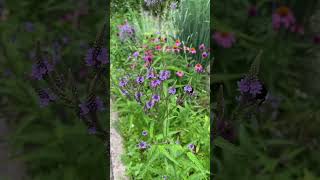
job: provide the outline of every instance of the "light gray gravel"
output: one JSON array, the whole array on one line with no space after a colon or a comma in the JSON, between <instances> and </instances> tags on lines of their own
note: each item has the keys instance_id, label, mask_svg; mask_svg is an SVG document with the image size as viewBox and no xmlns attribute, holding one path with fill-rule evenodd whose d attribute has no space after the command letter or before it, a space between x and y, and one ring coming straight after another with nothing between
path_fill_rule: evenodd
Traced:
<instances>
[{"instance_id":1,"label":"light gray gravel","mask_svg":"<svg viewBox=\"0 0 320 180\"><path fill-rule=\"evenodd\" d=\"M111 147L110 145L111 156L111 160L110 164L111 168L110 179L113 180L126 180L130 179L126 177L125 174L125 167L122 163L121 160L121 156L124 152L122 141L122 137L121 136L117 131L114 126L115 123L118 119L118 115L111 101L110 103L111 107L110 129L110 141Z\"/></svg>"}]
</instances>

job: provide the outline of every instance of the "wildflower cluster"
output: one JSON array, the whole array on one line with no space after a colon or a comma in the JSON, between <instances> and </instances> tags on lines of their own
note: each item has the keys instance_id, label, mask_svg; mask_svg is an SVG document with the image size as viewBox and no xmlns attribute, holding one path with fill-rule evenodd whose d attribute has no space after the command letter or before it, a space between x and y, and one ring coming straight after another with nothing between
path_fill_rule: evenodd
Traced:
<instances>
[{"instance_id":1,"label":"wildflower cluster","mask_svg":"<svg viewBox=\"0 0 320 180\"><path fill-rule=\"evenodd\" d=\"M88 89L86 100L81 102L73 73L69 67L68 75L58 72L57 66L60 65L57 56L50 57L44 56L41 50L40 42L38 42L36 51L34 56L31 56L35 59L31 70L31 78L36 81L45 81L47 87L41 88L36 88L38 93L40 106L43 107L47 106L53 102L59 101L68 107L72 108L79 116L87 126L89 134L95 134L104 141L107 135L106 130L102 129L98 120L97 112L106 109L103 100L98 95L95 89L97 89L97 81L102 79L102 74L105 70L108 63L108 54L107 50L103 45L105 34L105 26L101 33L98 37L93 47L88 49L83 62L88 68L92 68L94 75L90 82L89 91Z\"/></svg>"},{"instance_id":2,"label":"wildflower cluster","mask_svg":"<svg viewBox=\"0 0 320 180\"><path fill-rule=\"evenodd\" d=\"M144 109L147 111L151 109L159 103L161 102L161 99L166 99L165 94L174 95L179 91L175 86L177 82L178 83L185 80L183 71L176 71L175 73L171 70L165 68L167 62L161 62L165 65L161 68L153 65L155 59L164 55L169 54L179 57L179 53L191 54L195 54L197 51L201 53L204 59L208 57L208 49L202 43L197 50L195 48L191 47L182 46L181 40L176 40L173 45L168 44L166 37L159 37L153 38L153 35L148 38L147 45L142 45L142 51L135 51L130 55L128 61L133 64L130 64L131 70L136 70L136 66L141 67L142 71L141 71L133 77L134 71L131 75L123 76L119 81L119 85L121 93L128 97L132 97L139 103L144 105ZM190 95L194 95L194 91L193 87L189 84L185 84L180 91ZM205 68L199 63L197 63L192 71L198 73L203 73ZM162 92L161 91L165 82L169 86L166 93ZM172 76L174 73L176 77Z\"/></svg>"},{"instance_id":3,"label":"wildflower cluster","mask_svg":"<svg viewBox=\"0 0 320 180\"><path fill-rule=\"evenodd\" d=\"M197 79L201 78L205 70L202 64L191 59L192 55L200 53L204 61L209 58L209 50L204 43L197 47L190 47L186 46L178 39L173 40L159 35L147 35L142 44L140 45L129 54L129 57L126 62L126 66L122 68L127 70L121 72L117 84L121 93L128 100L137 102L140 106L147 116L160 122L169 119L172 115L170 114L171 108L176 108L180 106L184 106L185 103L191 103L197 98L196 91L195 82L198 82ZM147 150L150 146L146 140L137 142L137 148L141 150ZM148 136L148 132L144 129L141 134L142 138ZM195 152L195 145L186 146L193 152ZM167 105L172 102L176 102L172 107ZM194 68L190 65L195 63ZM160 109L168 109L165 111Z\"/></svg>"},{"instance_id":4,"label":"wildflower cluster","mask_svg":"<svg viewBox=\"0 0 320 180\"><path fill-rule=\"evenodd\" d=\"M120 41L132 40L135 38L135 30L133 26L131 25L126 21L125 22L125 23L121 25L118 26L119 32L118 34L120 39L122 40Z\"/></svg>"},{"instance_id":5,"label":"wildflower cluster","mask_svg":"<svg viewBox=\"0 0 320 180\"><path fill-rule=\"evenodd\" d=\"M163 2L163 0L144 0L144 2L146 5L147 6L154 6L158 4Z\"/></svg>"}]
</instances>

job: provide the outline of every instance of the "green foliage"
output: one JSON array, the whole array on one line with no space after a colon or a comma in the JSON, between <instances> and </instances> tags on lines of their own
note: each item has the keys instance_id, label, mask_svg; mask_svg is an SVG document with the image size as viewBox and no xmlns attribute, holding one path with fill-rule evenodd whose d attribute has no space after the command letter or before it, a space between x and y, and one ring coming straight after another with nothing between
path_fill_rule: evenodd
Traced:
<instances>
[{"instance_id":1,"label":"green foliage","mask_svg":"<svg viewBox=\"0 0 320 180\"><path fill-rule=\"evenodd\" d=\"M19 160L26 164L29 179L36 180L42 180L65 179L72 180L105 179L108 166L105 160L105 148L102 141L98 141L95 137L88 134L86 128L73 111L66 108L61 104L55 104L47 108L40 108L38 96L35 91L33 81L30 80L31 67L34 59L30 56L35 49L35 41L40 40L42 52L51 57L54 53L53 44L58 41L60 48L61 61L56 68L67 73L66 64L73 67L73 75L77 78L80 88L85 88L84 79L80 79L78 74L84 63L83 58L86 52L85 48L80 46L86 42L93 42L98 31L104 21L105 13L104 8L105 2L100 0L88 3L84 8L81 1L75 6L73 1L22 1L11 0L5 2L4 8L9 9L9 17L0 23L0 102L0 114L8 123L13 130L7 140L11 146L11 158ZM79 27L71 22L60 20L65 14L79 10L85 12L87 7L91 15L81 16ZM32 22L35 31L27 32L25 26L25 22ZM65 45L61 39L68 37L69 41Z\"/></svg>"},{"instance_id":2,"label":"green foliage","mask_svg":"<svg viewBox=\"0 0 320 180\"><path fill-rule=\"evenodd\" d=\"M143 0L125 0L127 1L119 0L111 0L111 14L115 14L117 13L124 14L129 12L127 11L133 11L131 10L138 11L140 10L142 6Z\"/></svg>"},{"instance_id":3,"label":"green foliage","mask_svg":"<svg viewBox=\"0 0 320 180\"><path fill-rule=\"evenodd\" d=\"M188 67L187 64L199 63L186 53L180 53L166 52L165 49L174 45L176 41L175 36L176 27L172 21L168 20L163 21L161 30L159 27L159 23L155 17L149 16L135 11L131 11L127 15L115 14L112 18L111 31L111 46L116 47L111 49L111 85L111 94L114 100L115 110L119 113L120 121L117 126L124 139L125 153L123 156L123 161L126 166L126 171L128 176L133 179L162 179L164 175L171 179L209 179L210 169L209 155L210 143L210 126L208 104L208 92L206 91L207 73L202 74L196 73L193 66ZM156 72L163 70L170 70L172 76L167 80L163 81L161 87L156 91L161 97L161 103L158 104L151 110L145 113L144 108L145 103L153 92L146 82L138 88L144 95L142 99L143 104L140 104L134 100L134 92L137 90L134 85L136 76L146 75L146 71L143 58L144 54L148 49L152 49L154 57L152 66ZM137 39L136 41L130 41L120 42L117 36L118 29L117 26L123 23L126 18L129 24L134 25ZM198 96L197 98L185 98L185 102L181 105L177 105L178 95L168 95L168 88L174 85L177 89L177 94L183 94L183 87L187 84L191 84ZM129 91L128 97L122 93L119 87L119 83L125 75L128 75L130 80L129 85L124 89ZM144 141L151 146L145 150L136 147L140 141ZM178 78L175 74L178 71L184 71L184 78ZM196 147L193 153L188 147L188 144L195 144ZM132 56L137 50L140 54L137 60ZM160 42L157 43L150 41L155 38L159 38ZM162 46L160 51L153 50L158 45ZM148 131L148 136L142 136L142 131ZM167 42L160 41L165 37L167 38ZM154 33L160 31L159 35Z\"/></svg>"},{"instance_id":4,"label":"green foliage","mask_svg":"<svg viewBox=\"0 0 320 180\"><path fill-rule=\"evenodd\" d=\"M319 78L319 72L315 65L319 63L316 54L316 48L309 37L315 36L309 28L309 18L314 12L309 8L316 5L315 1L310 1L303 3L299 1L283 1L280 5L288 5L294 13L299 24L303 25L306 31L304 35L292 32L283 28L276 32L272 27L272 14L278 3L266 1L260 1L256 3L258 12L257 16L248 16L248 9L253 5L252 1L216 1L213 8L214 31L227 32L234 32L237 42L230 48L222 48L215 42L211 45L213 49L215 58L219 60L215 65L215 72L212 83L222 83L224 88L223 93L219 92L217 104L214 104L218 112L214 115L223 116L230 126L223 128L234 127L233 131L236 135L235 140L230 140L221 136L214 138L214 178L220 180L237 179L241 180L254 179L282 180L287 179L319 179L319 161L319 152L315 149L319 148L319 134L312 128L318 125L320 121L318 108L320 104L314 100L319 98L319 87L314 82L314 77ZM240 107L239 102L235 100L240 94L236 83L243 75L248 73L252 76L257 76L265 84L269 94L279 100L279 104L272 102L270 96L260 104L254 104L249 107ZM222 98L225 102L223 107L220 102ZM277 108L269 108L273 106Z\"/></svg>"}]
</instances>

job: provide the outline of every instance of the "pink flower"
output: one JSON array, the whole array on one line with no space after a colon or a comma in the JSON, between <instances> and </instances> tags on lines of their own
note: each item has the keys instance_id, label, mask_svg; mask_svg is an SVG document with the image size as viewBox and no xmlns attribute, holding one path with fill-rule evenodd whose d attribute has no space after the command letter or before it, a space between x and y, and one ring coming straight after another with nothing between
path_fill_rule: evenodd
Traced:
<instances>
[{"instance_id":1,"label":"pink flower","mask_svg":"<svg viewBox=\"0 0 320 180\"><path fill-rule=\"evenodd\" d=\"M208 57L208 53L207 52L203 52L202 54L202 58L207 58Z\"/></svg>"},{"instance_id":2,"label":"pink flower","mask_svg":"<svg viewBox=\"0 0 320 180\"><path fill-rule=\"evenodd\" d=\"M200 64L196 64L195 67L195 71L199 73L203 72L203 66Z\"/></svg>"},{"instance_id":3,"label":"pink flower","mask_svg":"<svg viewBox=\"0 0 320 180\"><path fill-rule=\"evenodd\" d=\"M182 45L181 44L180 40L179 39L177 40L176 41L175 45L178 46Z\"/></svg>"},{"instance_id":4,"label":"pink flower","mask_svg":"<svg viewBox=\"0 0 320 180\"><path fill-rule=\"evenodd\" d=\"M301 35L304 35L304 31L305 33L304 28L303 26L298 24L293 24L295 25L291 26L290 31L294 33L297 33Z\"/></svg>"},{"instance_id":5,"label":"pink flower","mask_svg":"<svg viewBox=\"0 0 320 180\"><path fill-rule=\"evenodd\" d=\"M173 46L172 50L174 51L172 52L176 52L179 53L180 52L180 48L177 46Z\"/></svg>"},{"instance_id":6,"label":"pink flower","mask_svg":"<svg viewBox=\"0 0 320 180\"><path fill-rule=\"evenodd\" d=\"M235 42L235 37L233 33L227 32L215 32L213 36L214 40L216 41L218 45L222 46L224 48L228 48L232 47L232 46Z\"/></svg>"},{"instance_id":7,"label":"pink flower","mask_svg":"<svg viewBox=\"0 0 320 180\"><path fill-rule=\"evenodd\" d=\"M177 76L181 78L182 76L183 78L184 74L182 71L178 71L176 74Z\"/></svg>"},{"instance_id":8,"label":"pink flower","mask_svg":"<svg viewBox=\"0 0 320 180\"><path fill-rule=\"evenodd\" d=\"M320 44L320 35L317 35L313 37L313 43L316 44Z\"/></svg>"},{"instance_id":9,"label":"pink flower","mask_svg":"<svg viewBox=\"0 0 320 180\"><path fill-rule=\"evenodd\" d=\"M203 44L202 43L199 47L199 48L201 51L205 50L205 45Z\"/></svg>"},{"instance_id":10,"label":"pink flower","mask_svg":"<svg viewBox=\"0 0 320 180\"><path fill-rule=\"evenodd\" d=\"M150 42L156 43L160 41L159 38L155 38L150 40L152 41Z\"/></svg>"},{"instance_id":11,"label":"pink flower","mask_svg":"<svg viewBox=\"0 0 320 180\"><path fill-rule=\"evenodd\" d=\"M160 51L162 49L161 45L157 45L155 48L156 50Z\"/></svg>"},{"instance_id":12,"label":"pink flower","mask_svg":"<svg viewBox=\"0 0 320 180\"><path fill-rule=\"evenodd\" d=\"M194 48L190 48L189 52L192 54L196 54L196 49Z\"/></svg>"},{"instance_id":13,"label":"pink flower","mask_svg":"<svg viewBox=\"0 0 320 180\"><path fill-rule=\"evenodd\" d=\"M292 12L289 8L285 6L280 6L282 7L277 8L275 12L273 13L272 18L272 24L274 29L277 30L281 27L282 24L287 30L291 25L293 25L295 22L295 18Z\"/></svg>"},{"instance_id":14,"label":"pink flower","mask_svg":"<svg viewBox=\"0 0 320 180\"><path fill-rule=\"evenodd\" d=\"M150 63L153 61L153 55L150 51L146 51L148 52L145 52L145 56L143 58L145 62Z\"/></svg>"}]
</instances>

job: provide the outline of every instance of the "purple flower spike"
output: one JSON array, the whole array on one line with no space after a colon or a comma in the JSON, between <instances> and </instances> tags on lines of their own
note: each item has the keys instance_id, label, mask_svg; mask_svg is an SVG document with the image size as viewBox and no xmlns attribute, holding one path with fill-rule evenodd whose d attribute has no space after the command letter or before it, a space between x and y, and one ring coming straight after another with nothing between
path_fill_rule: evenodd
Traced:
<instances>
[{"instance_id":1,"label":"purple flower spike","mask_svg":"<svg viewBox=\"0 0 320 180\"><path fill-rule=\"evenodd\" d=\"M120 25L118 26L119 32L119 37L121 41L126 41L128 39L132 38L134 36L135 32L135 30L133 26L129 25L127 21L124 21L126 22L122 25Z\"/></svg>"},{"instance_id":2,"label":"purple flower spike","mask_svg":"<svg viewBox=\"0 0 320 180\"><path fill-rule=\"evenodd\" d=\"M143 132L142 130L142 135L145 136L149 135L148 134L148 133L145 129Z\"/></svg>"},{"instance_id":3,"label":"purple flower spike","mask_svg":"<svg viewBox=\"0 0 320 180\"><path fill-rule=\"evenodd\" d=\"M90 112L102 111L106 108L104 108L104 104L100 97L94 97L96 98L91 98L89 101L81 103L82 104L79 104L80 111L80 115L83 116L87 115Z\"/></svg>"},{"instance_id":4,"label":"purple flower spike","mask_svg":"<svg viewBox=\"0 0 320 180\"><path fill-rule=\"evenodd\" d=\"M160 85L161 83L161 81L157 79L156 80L152 80L150 84L150 86L154 88Z\"/></svg>"},{"instance_id":5,"label":"purple flower spike","mask_svg":"<svg viewBox=\"0 0 320 180\"><path fill-rule=\"evenodd\" d=\"M159 79L163 81L169 78L170 76L170 71L166 70L162 70L164 71L160 71L159 78Z\"/></svg>"},{"instance_id":6,"label":"purple flower spike","mask_svg":"<svg viewBox=\"0 0 320 180\"><path fill-rule=\"evenodd\" d=\"M97 56L98 57L94 58L95 53L95 49L93 48L89 48L87 52L86 58L85 58L87 66L91 66L98 67L100 66L108 63L108 55L107 50L106 48L102 48L97 55Z\"/></svg>"},{"instance_id":7,"label":"purple flower spike","mask_svg":"<svg viewBox=\"0 0 320 180\"><path fill-rule=\"evenodd\" d=\"M38 91L39 99L40 107L44 107L49 105L48 104L51 102L53 102L58 98L49 90L51 89L46 88L48 89L43 89Z\"/></svg>"},{"instance_id":8,"label":"purple flower spike","mask_svg":"<svg viewBox=\"0 0 320 180\"><path fill-rule=\"evenodd\" d=\"M97 57L97 61L98 61L102 64L107 64L108 62L108 53L106 48L102 48Z\"/></svg>"},{"instance_id":9,"label":"purple flower spike","mask_svg":"<svg viewBox=\"0 0 320 180\"><path fill-rule=\"evenodd\" d=\"M155 104L156 103L152 100L151 100L147 102L145 107L147 108L145 109L151 109Z\"/></svg>"},{"instance_id":10,"label":"purple flower spike","mask_svg":"<svg viewBox=\"0 0 320 180\"><path fill-rule=\"evenodd\" d=\"M94 103L94 105L98 111L104 111L105 109L104 104L101 98L100 97L96 97Z\"/></svg>"},{"instance_id":11,"label":"purple flower spike","mask_svg":"<svg viewBox=\"0 0 320 180\"><path fill-rule=\"evenodd\" d=\"M250 94L255 97L258 94L260 94L263 88L261 83L258 79L245 77L246 78L241 79L237 84L238 84L238 88L241 94Z\"/></svg>"},{"instance_id":12,"label":"purple flower spike","mask_svg":"<svg viewBox=\"0 0 320 180\"><path fill-rule=\"evenodd\" d=\"M250 92L253 96L257 96L256 95L261 93L262 88L262 84L257 80L255 80L251 82L250 87Z\"/></svg>"},{"instance_id":13,"label":"purple flower spike","mask_svg":"<svg viewBox=\"0 0 320 180\"><path fill-rule=\"evenodd\" d=\"M239 90L242 94L247 93L250 89L250 82L246 79L242 79L238 82L237 82Z\"/></svg>"},{"instance_id":14,"label":"purple flower spike","mask_svg":"<svg viewBox=\"0 0 320 180\"><path fill-rule=\"evenodd\" d=\"M156 77L155 74L152 69L148 69L147 75L147 79L152 79Z\"/></svg>"},{"instance_id":15,"label":"purple flower spike","mask_svg":"<svg viewBox=\"0 0 320 180\"><path fill-rule=\"evenodd\" d=\"M139 52L137 51L133 53L133 57L137 58L139 56Z\"/></svg>"},{"instance_id":16,"label":"purple flower spike","mask_svg":"<svg viewBox=\"0 0 320 180\"><path fill-rule=\"evenodd\" d=\"M93 58L94 50L95 49L91 48L89 49L88 49L86 57L86 62L87 66L94 66L95 64L95 62Z\"/></svg>"},{"instance_id":17,"label":"purple flower spike","mask_svg":"<svg viewBox=\"0 0 320 180\"><path fill-rule=\"evenodd\" d=\"M141 149L147 149L148 145L146 142L142 141L140 141L139 145L138 143L138 148Z\"/></svg>"},{"instance_id":18,"label":"purple flower spike","mask_svg":"<svg viewBox=\"0 0 320 180\"><path fill-rule=\"evenodd\" d=\"M157 95L153 95L152 98L155 102L159 102L160 100L160 96L156 94Z\"/></svg>"},{"instance_id":19,"label":"purple flower spike","mask_svg":"<svg viewBox=\"0 0 320 180\"><path fill-rule=\"evenodd\" d=\"M142 84L144 81L144 77L142 76L140 76L136 78L136 82L139 84Z\"/></svg>"},{"instance_id":20,"label":"purple flower spike","mask_svg":"<svg viewBox=\"0 0 320 180\"><path fill-rule=\"evenodd\" d=\"M176 88L172 87L171 86L168 90L168 93L172 95L174 95L176 92Z\"/></svg>"},{"instance_id":21,"label":"purple flower spike","mask_svg":"<svg viewBox=\"0 0 320 180\"><path fill-rule=\"evenodd\" d=\"M177 6L177 2L173 2L170 4L170 8L173 10L176 10Z\"/></svg>"},{"instance_id":22,"label":"purple flower spike","mask_svg":"<svg viewBox=\"0 0 320 180\"><path fill-rule=\"evenodd\" d=\"M195 145L193 144L189 144L188 146L189 150L194 151L195 149Z\"/></svg>"},{"instance_id":23,"label":"purple flower spike","mask_svg":"<svg viewBox=\"0 0 320 180\"><path fill-rule=\"evenodd\" d=\"M125 87L128 83L128 80L124 78L119 82L119 86L121 87Z\"/></svg>"},{"instance_id":24,"label":"purple flower spike","mask_svg":"<svg viewBox=\"0 0 320 180\"><path fill-rule=\"evenodd\" d=\"M80 111L80 115L83 116L89 113L90 111L87 105L85 104L87 103L82 103L79 105Z\"/></svg>"},{"instance_id":25,"label":"purple flower spike","mask_svg":"<svg viewBox=\"0 0 320 180\"><path fill-rule=\"evenodd\" d=\"M141 98L143 94L141 92L137 92L136 94L135 92L135 98L137 102L141 102Z\"/></svg>"},{"instance_id":26,"label":"purple flower spike","mask_svg":"<svg viewBox=\"0 0 320 180\"><path fill-rule=\"evenodd\" d=\"M126 90L120 89L122 94L125 95L129 95L129 92Z\"/></svg>"},{"instance_id":27,"label":"purple flower spike","mask_svg":"<svg viewBox=\"0 0 320 180\"><path fill-rule=\"evenodd\" d=\"M95 127L92 127L88 128L88 132L91 136L92 135L97 133L97 129Z\"/></svg>"},{"instance_id":28,"label":"purple flower spike","mask_svg":"<svg viewBox=\"0 0 320 180\"><path fill-rule=\"evenodd\" d=\"M190 93L192 93L193 89L190 85L186 85L184 88L184 91Z\"/></svg>"},{"instance_id":29,"label":"purple flower spike","mask_svg":"<svg viewBox=\"0 0 320 180\"><path fill-rule=\"evenodd\" d=\"M54 65L48 62L50 61L47 60L41 60L36 63L32 65L32 71L31 76L35 79L40 80L44 78L42 77L48 74L53 71L54 67Z\"/></svg>"}]
</instances>

